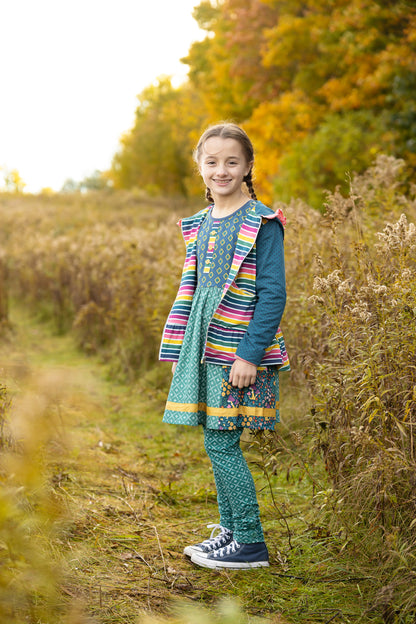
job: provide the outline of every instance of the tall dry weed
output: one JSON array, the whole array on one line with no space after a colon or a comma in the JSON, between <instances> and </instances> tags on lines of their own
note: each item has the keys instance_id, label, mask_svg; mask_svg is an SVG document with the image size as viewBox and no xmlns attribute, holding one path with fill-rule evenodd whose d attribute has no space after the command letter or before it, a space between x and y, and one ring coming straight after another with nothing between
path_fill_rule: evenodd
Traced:
<instances>
[{"instance_id":1,"label":"tall dry weed","mask_svg":"<svg viewBox=\"0 0 416 624\"><path fill-rule=\"evenodd\" d=\"M0 382L0 451L4 450L4 449L9 447L11 443L9 433L7 429L8 417L8 413L10 406L10 398L8 393L7 388L4 384Z\"/></svg>"},{"instance_id":2,"label":"tall dry weed","mask_svg":"<svg viewBox=\"0 0 416 624\"><path fill-rule=\"evenodd\" d=\"M333 487L331 521L345 531L346 538L359 548L360 556L369 566L380 565L382 584L377 601L405 618L416 613L416 594L408 590L416 575L416 522L416 328L416 228L403 211L397 221L386 224L382 231L375 233L367 228L372 215L394 214L405 209L414 218L415 199L403 197L399 192L394 173L400 171L389 158L364 176L353 181L349 212L345 210L347 201L336 195L329 196L326 224L331 235L328 239L328 247L319 259L310 302L314 307L314 323L311 327L311 349L303 354L313 399L318 447L322 452ZM389 174L380 193L380 171L384 163ZM332 263L323 260L329 253ZM347 240L348 252L343 252Z\"/></svg>"},{"instance_id":3,"label":"tall dry weed","mask_svg":"<svg viewBox=\"0 0 416 624\"><path fill-rule=\"evenodd\" d=\"M6 325L7 327L8 319L8 281L7 272L6 253L4 249L0 246L0 334Z\"/></svg>"}]
</instances>

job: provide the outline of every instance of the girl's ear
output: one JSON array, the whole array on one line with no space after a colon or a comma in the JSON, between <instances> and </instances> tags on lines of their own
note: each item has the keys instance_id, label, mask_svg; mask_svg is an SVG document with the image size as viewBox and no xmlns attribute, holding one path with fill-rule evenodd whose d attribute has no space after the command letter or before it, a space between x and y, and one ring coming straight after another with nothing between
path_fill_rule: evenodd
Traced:
<instances>
[{"instance_id":1,"label":"girl's ear","mask_svg":"<svg viewBox=\"0 0 416 624\"><path fill-rule=\"evenodd\" d=\"M248 163L245 175L245 177L251 172L254 164L254 160L253 160Z\"/></svg>"}]
</instances>

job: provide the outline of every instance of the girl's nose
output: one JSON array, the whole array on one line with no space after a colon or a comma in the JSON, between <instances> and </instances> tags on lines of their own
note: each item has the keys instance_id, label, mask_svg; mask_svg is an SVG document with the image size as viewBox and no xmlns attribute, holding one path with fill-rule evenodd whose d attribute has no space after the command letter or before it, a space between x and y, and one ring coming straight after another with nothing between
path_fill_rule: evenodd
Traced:
<instances>
[{"instance_id":1,"label":"girl's nose","mask_svg":"<svg viewBox=\"0 0 416 624\"><path fill-rule=\"evenodd\" d=\"M219 163L217 167L217 175L220 176L225 176L227 173L226 168L224 164Z\"/></svg>"}]
</instances>

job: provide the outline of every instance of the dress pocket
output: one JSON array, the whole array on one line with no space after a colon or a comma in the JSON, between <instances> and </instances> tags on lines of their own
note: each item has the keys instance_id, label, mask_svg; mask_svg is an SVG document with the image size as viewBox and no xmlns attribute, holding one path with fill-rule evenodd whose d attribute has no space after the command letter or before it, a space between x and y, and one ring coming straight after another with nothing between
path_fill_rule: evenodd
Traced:
<instances>
[{"instance_id":1,"label":"dress pocket","mask_svg":"<svg viewBox=\"0 0 416 624\"><path fill-rule=\"evenodd\" d=\"M240 389L229 382L230 366L223 366L223 371L221 393L221 405L225 408L233 408L243 406L275 409L278 398L278 388L277 373L275 368L261 368L257 370L257 375L255 383L247 387Z\"/></svg>"}]
</instances>

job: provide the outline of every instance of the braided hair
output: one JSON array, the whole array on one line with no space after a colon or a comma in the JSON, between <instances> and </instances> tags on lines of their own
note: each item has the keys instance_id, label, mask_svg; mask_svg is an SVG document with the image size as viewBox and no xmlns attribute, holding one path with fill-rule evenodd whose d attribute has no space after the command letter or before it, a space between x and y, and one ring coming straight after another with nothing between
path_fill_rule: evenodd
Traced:
<instances>
[{"instance_id":1,"label":"braided hair","mask_svg":"<svg viewBox=\"0 0 416 624\"><path fill-rule=\"evenodd\" d=\"M211 126L203 133L194 152L194 161L198 164L201 158L203 146L208 139L212 137L219 137L225 139L233 139L237 141L241 144L243 151L248 163L254 162L254 151L253 146L248 136L244 130L235 124L226 122ZM252 166L250 170L243 180L247 186L251 198L255 200L257 199L253 184L252 175ZM214 201L209 187L206 187L205 198L210 202Z\"/></svg>"},{"instance_id":2,"label":"braided hair","mask_svg":"<svg viewBox=\"0 0 416 624\"><path fill-rule=\"evenodd\" d=\"M252 167L249 172L243 179L246 184L251 198L255 200L257 200L257 198L256 194L254 190L252 178Z\"/></svg>"}]
</instances>

